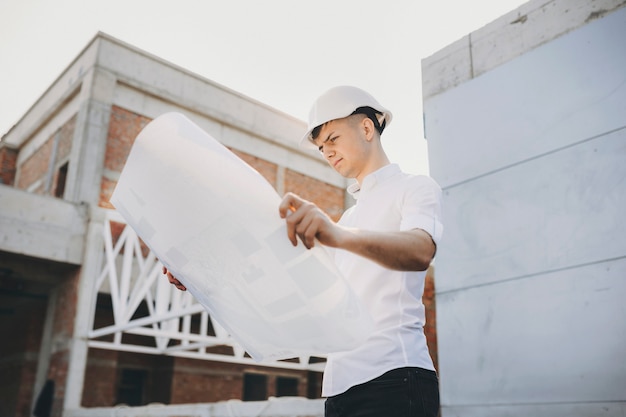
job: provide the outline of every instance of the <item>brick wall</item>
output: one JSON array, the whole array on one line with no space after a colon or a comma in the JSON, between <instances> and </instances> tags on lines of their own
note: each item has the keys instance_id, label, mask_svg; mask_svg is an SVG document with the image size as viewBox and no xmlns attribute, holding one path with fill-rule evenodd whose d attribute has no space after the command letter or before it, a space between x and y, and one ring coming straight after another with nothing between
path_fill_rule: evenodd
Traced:
<instances>
[{"instance_id":1,"label":"brick wall","mask_svg":"<svg viewBox=\"0 0 626 417\"><path fill-rule=\"evenodd\" d=\"M53 405L52 410L52 417L61 417L63 409L63 402L65 394L68 368L69 364L70 344L74 329L74 321L76 316L78 285L80 275L80 271L76 270L58 284L58 296L54 316L52 332L52 349L47 378L52 379L55 383L55 388Z\"/></svg>"},{"instance_id":2,"label":"brick wall","mask_svg":"<svg viewBox=\"0 0 626 417\"><path fill-rule=\"evenodd\" d=\"M46 305L46 299L24 297L18 304L3 312L4 319L0 321L0 334L11 337L5 337L0 345L0 416L31 417L31 404L37 366L38 354L40 348Z\"/></svg>"},{"instance_id":3,"label":"brick wall","mask_svg":"<svg viewBox=\"0 0 626 417\"><path fill-rule=\"evenodd\" d=\"M118 393L123 370L127 369L142 370L146 371L146 377L144 389L144 404L151 403L160 403L169 404L172 378L172 371L174 358L166 356L152 355L97 349L89 349L85 380L86 382L81 405L85 407L110 407L119 404Z\"/></svg>"},{"instance_id":4,"label":"brick wall","mask_svg":"<svg viewBox=\"0 0 626 417\"><path fill-rule=\"evenodd\" d=\"M298 396L309 396L309 384L311 378L314 387L314 398L319 398L320 392L318 382L322 379L318 372L312 379L307 371L279 369L248 365L234 364L201 360L95 349L90 349L82 402L83 407L109 407L119 404L117 398L121 375L124 369L135 369L144 370L147 377L145 382L143 403L181 404L205 402L215 402L233 399L241 400L243 396L244 377L246 373L262 374L267 376L267 397L276 396L276 380L278 376L298 379Z\"/></svg>"},{"instance_id":5,"label":"brick wall","mask_svg":"<svg viewBox=\"0 0 626 417\"><path fill-rule=\"evenodd\" d=\"M244 374L249 373L267 375L267 397L276 396L276 377L283 377L296 378L298 382L298 396L307 396L309 379L307 371L281 369L195 360L177 357L172 380L171 403L176 404L203 402L213 402L243 398ZM317 390L315 398L319 398L320 391Z\"/></svg>"},{"instance_id":6,"label":"brick wall","mask_svg":"<svg viewBox=\"0 0 626 417\"><path fill-rule=\"evenodd\" d=\"M13 185L15 180L16 170L16 165L18 150L10 148L6 146L2 146L0 149L0 184Z\"/></svg>"},{"instance_id":7,"label":"brick wall","mask_svg":"<svg viewBox=\"0 0 626 417\"><path fill-rule=\"evenodd\" d=\"M345 209L344 198L345 189L333 186L305 175L288 169L285 175L285 191L293 192L310 201L314 202L332 218L337 221Z\"/></svg>"},{"instance_id":8,"label":"brick wall","mask_svg":"<svg viewBox=\"0 0 626 417\"><path fill-rule=\"evenodd\" d=\"M22 189L27 189L38 180L43 180L48 170L50 160L54 142L54 136L52 136L34 153L18 167L19 175L16 187ZM42 188L40 188L34 192L42 193Z\"/></svg>"},{"instance_id":9,"label":"brick wall","mask_svg":"<svg viewBox=\"0 0 626 417\"><path fill-rule=\"evenodd\" d=\"M112 106L105 152L104 171L102 179L99 206L112 209L114 208L109 201L116 184L116 177L109 177L114 173L121 173L136 137L139 133L152 119L139 115L117 106Z\"/></svg>"},{"instance_id":10,"label":"brick wall","mask_svg":"<svg viewBox=\"0 0 626 417\"><path fill-rule=\"evenodd\" d=\"M28 189L36 183L39 182L37 186L32 191L36 193L54 195L57 184L58 172L59 165L66 161L70 153L75 127L76 115L67 122L56 132L49 137L43 145L20 165L17 168L17 182L16 187L22 189ZM49 173L51 163L53 166L52 176L49 180L47 176ZM45 188L48 182L50 187Z\"/></svg>"},{"instance_id":11,"label":"brick wall","mask_svg":"<svg viewBox=\"0 0 626 417\"><path fill-rule=\"evenodd\" d=\"M85 372L85 380L81 405L84 407L106 407L115 405L115 390L119 352L110 350L94 349L90 348L88 351L88 359Z\"/></svg>"},{"instance_id":12,"label":"brick wall","mask_svg":"<svg viewBox=\"0 0 626 417\"><path fill-rule=\"evenodd\" d=\"M196 360L180 358L176 358L172 380L171 393L171 404L178 404L200 402L213 402L232 399L241 399L243 382L243 373L241 365L213 362L206 363Z\"/></svg>"}]
</instances>

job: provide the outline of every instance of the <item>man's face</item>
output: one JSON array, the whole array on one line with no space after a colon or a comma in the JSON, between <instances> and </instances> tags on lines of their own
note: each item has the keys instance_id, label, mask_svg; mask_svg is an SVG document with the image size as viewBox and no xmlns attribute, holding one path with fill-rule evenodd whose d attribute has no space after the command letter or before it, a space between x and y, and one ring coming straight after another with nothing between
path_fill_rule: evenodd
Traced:
<instances>
[{"instance_id":1,"label":"man's face","mask_svg":"<svg viewBox=\"0 0 626 417\"><path fill-rule=\"evenodd\" d=\"M331 121L325 124L321 129L319 134L314 142L326 160L338 173L347 178L355 178L360 181L362 173L366 166L368 160L369 144L363 126L363 117L358 115Z\"/></svg>"}]
</instances>

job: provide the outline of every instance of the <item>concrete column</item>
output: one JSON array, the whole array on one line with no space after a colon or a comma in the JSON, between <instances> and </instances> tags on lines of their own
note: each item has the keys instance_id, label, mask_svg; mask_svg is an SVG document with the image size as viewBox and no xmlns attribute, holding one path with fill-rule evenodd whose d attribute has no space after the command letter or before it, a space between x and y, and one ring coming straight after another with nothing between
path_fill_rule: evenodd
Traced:
<instances>
[{"instance_id":1,"label":"concrete column","mask_svg":"<svg viewBox=\"0 0 626 417\"><path fill-rule=\"evenodd\" d=\"M68 410L80 408L83 390L88 349L88 333L93 324L93 318L97 294L95 288L96 282L100 269L103 253L103 244L102 233L104 221L103 219L104 209L92 208L86 239L86 251L83 266L81 270L77 296L77 302L73 336L70 342L70 351L65 395L63 408L64 414Z\"/></svg>"},{"instance_id":2,"label":"concrete column","mask_svg":"<svg viewBox=\"0 0 626 417\"><path fill-rule=\"evenodd\" d=\"M277 193L281 196L283 196L285 192L285 174L286 170L285 166L281 165L280 164L277 168L276 185L276 189Z\"/></svg>"},{"instance_id":3,"label":"concrete column","mask_svg":"<svg viewBox=\"0 0 626 417\"><path fill-rule=\"evenodd\" d=\"M71 152L67 183L64 199L76 202L84 202L96 205L98 204L110 117L111 108L116 82L115 76L105 71L94 68L85 77L81 88L80 109L78 114Z\"/></svg>"},{"instance_id":4,"label":"concrete column","mask_svg":"<svg viewBox=\"0 0 626 417\"><path fill-rule=\"evenodd\" d=\"M81 404L88 350L87 339L88 332L91 327L96 298L95 285L99 272L103 247L102 235L103 221L102 210L98 208L112 101L116 85L116 78L113 74L94 67L85 77L80 91L81 101L72 147L65 199L77 202L87 202L90 208L90 215L84 246L84 256L78 284L76 312L72 337L69 343L69 357L63 409L65 414L67 410L80 408Z\"/></svg>"}]
</instances>

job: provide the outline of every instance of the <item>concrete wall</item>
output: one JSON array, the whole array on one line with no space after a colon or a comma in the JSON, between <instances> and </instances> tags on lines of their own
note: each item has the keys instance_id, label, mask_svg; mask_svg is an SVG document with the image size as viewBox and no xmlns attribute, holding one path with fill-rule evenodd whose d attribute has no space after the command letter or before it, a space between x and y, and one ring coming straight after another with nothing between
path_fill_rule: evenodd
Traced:
<instances>
[{"instance_id":1,"label":"concrete wall","mask_svg":"<svg viewBox=\"0 0 626 417\"><path fill-rule=\"evenodd\" d=\"M626 111L626 10L624 1L532 1L423 61L425 128L429 146L431 173L444 189L445 236L437 257L437 287L439 364L443 416L626 416L626 259Z\"/></svg>"}]
</instances>

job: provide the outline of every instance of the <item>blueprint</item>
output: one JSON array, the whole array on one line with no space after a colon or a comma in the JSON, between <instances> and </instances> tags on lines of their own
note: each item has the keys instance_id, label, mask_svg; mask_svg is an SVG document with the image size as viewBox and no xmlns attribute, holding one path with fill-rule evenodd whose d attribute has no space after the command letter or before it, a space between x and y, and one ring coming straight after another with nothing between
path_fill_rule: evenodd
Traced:
<instances>
[{"instance_id":1,"label":"blueprint","mask_svg":"<svg viewBox=\"0 0 626 417\"><path fill-rule=\"evenodd\" d=\"M281 198L269 183L256 171L182 114L168 112L149 123L136 138L111 200L113 205L168 269L186 286L188 290L256 361L283 359L306 355L322 355L332 352L352 349L364 341L371 329L370 318L324 248L319 244L309 251L301 244L293 248L287 237L284 220L279 217L278 208Z\"/></svg>"}]
</instances>

